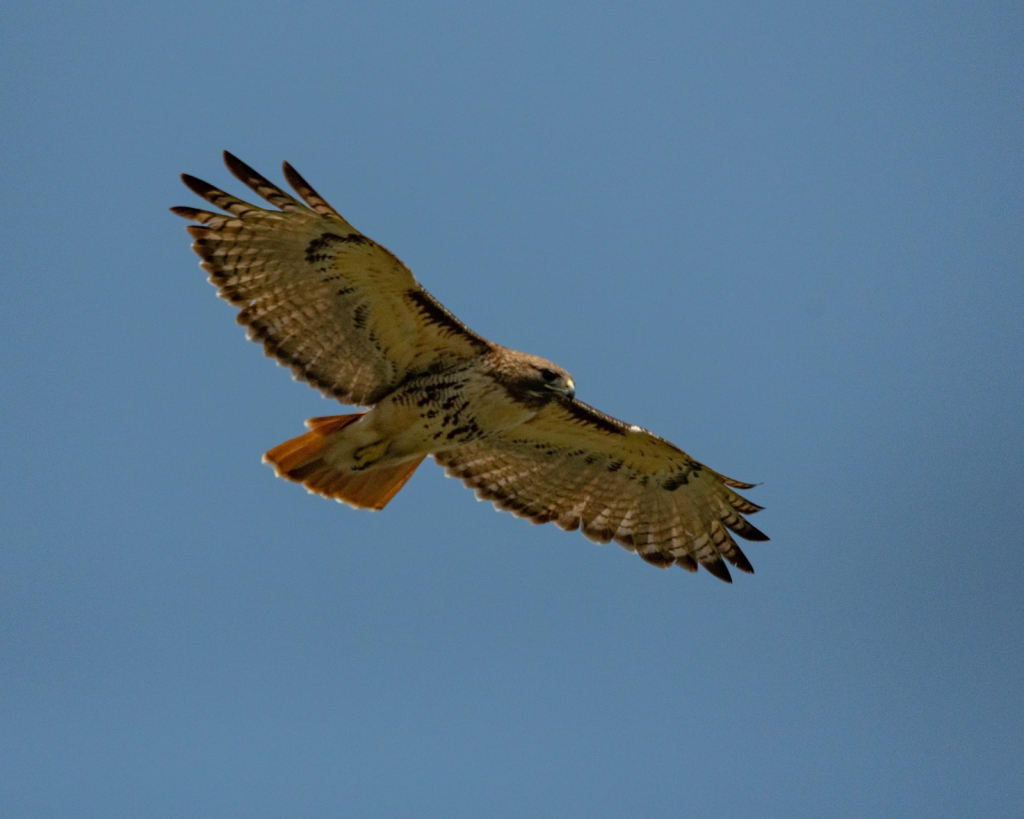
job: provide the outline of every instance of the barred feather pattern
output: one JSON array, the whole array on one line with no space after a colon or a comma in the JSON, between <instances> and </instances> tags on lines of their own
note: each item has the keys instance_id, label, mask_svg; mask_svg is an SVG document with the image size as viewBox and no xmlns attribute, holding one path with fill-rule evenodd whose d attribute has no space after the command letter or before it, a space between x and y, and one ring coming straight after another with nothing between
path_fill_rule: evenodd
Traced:
<instances>
[{"instance_id":1,"label":"barred feather pattern","mask_svg":"<svg viewBox=\"0 0 1024 819\"><path fill-rule=\"evenodd\" d=\"M726 582L732 580L725 560L740 570L753 573L752 566L731 535L761 541L769 539L740 515L757 513L761 507L738 495L731 486L750 487L705 467L677 447L642 428L621 423L575 400L551 405L526 424L475 443L433 455L450 476L460 479L482 499L537 524L551 522L565 530L580 529L587 538L598 543L616 542L655 565L666 567L674 564L693 572L699 565Z\"/></svg>"},{"instance_id":2,"label":"barred feather pattern","mask_svg":"<svg viewBox=\"0 0 1024 819\"><path fill-rule=\"evenodd\" d=\"M266 353L292 369L294 375L344 403L373 405L409 377L440 370L477 357L493 346L457 320L417 282L408 268L387 249L357 231L317 194L287 162L284 173L303 201L295 198L225 151L225 162L235 175L273 207L263 209L193 177L183 174L185 185L223 213L191 207L171 208L174 213L198 223L189 227L194 249L220 296L240 309L238 322L248 327L249 337L262 343Z\"/></svg>"}]
</instances>

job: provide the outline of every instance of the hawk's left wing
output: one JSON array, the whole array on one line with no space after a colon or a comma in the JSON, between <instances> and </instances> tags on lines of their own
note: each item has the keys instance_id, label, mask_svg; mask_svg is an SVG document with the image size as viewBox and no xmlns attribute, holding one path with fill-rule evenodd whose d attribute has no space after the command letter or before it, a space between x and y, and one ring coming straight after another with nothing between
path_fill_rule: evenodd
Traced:
<instances>
[{"instance_id":1,"label":"hawk's left wing","mask_svg":"<svg viewBox=\"0 0 1024 819\"><path fill-rule=\"evenodd\" d=\"M639 427L627 425L577 400L550 403L531 421L485 440L434 455L436 461L495 506L537 523L553 522L565 530L580 528L585 536L601 544L613 540L657 566L677 565L694 572L699 564L724 581L731 579L723 558L742 571L753 572L752 566L733 539L729 531L749 540L769 540L739 514L753 514L762 508L738 495L733 489L753 486L730 479L699 463L672 444Z\"/></svg>"},{"instance_id":2,"label":"hawk's left wing","mask_svg":"<svg viewBox=\"0 0 1024 819\"><path fill-rule=\"evenodd\" d=\"M195 249L220 296L240 309L238 321L249 328L249 337L262 342L267 354L290 367L296 376L345 403L373 405L409 377L465 362L489 351L493 345L460 322L418 283L408 268L395 255L348 223L286 162L284 173L303 201L295 198L225 151L225 162L235 175L274 207L264 208L248 203L190 175L182 176L187 187L227 214L190 207L172 207L174 213L199 223L189 227Z\"/></svg>"}]
</instances>

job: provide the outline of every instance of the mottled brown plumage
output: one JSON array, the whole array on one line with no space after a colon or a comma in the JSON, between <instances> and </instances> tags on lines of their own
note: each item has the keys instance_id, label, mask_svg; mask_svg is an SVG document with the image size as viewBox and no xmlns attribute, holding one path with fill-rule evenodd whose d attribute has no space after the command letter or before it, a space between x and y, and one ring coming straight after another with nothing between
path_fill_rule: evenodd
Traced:
<instances>
[{"instance_id":1,"label":"mottled brown plumage","mask_svg":"<svg viewBox=\"0 0 1024 819\"><path fill-rule=\"evenodd\" d=\"M189 227L194 247L220 296L240 309L238 319L267 352L304 380L340 402L372 407L368 412L309 420L310 431L269 451L265 457L282 476L302 483L311 491L363 508L383 509L427 454L494 505L537 523L551 522L603 544L614 540L652 564L697 570L698 564L725 581L731 580L725 561L744 571L754 571L730 533L753 541L768 539L741 516L761 509L732 490L752 488L707 468L667 441L639 427L623 423L575 399L571 376L549 361L494 344L470 330L422 288L402 261L351 226L286 162L283 173L303 201L299 201L225 151L228 169L275 209L259 208L186 174L184 184L225 214L189 207L172 207L174 213L198 223Z\"/></svg>"}]
</instances>

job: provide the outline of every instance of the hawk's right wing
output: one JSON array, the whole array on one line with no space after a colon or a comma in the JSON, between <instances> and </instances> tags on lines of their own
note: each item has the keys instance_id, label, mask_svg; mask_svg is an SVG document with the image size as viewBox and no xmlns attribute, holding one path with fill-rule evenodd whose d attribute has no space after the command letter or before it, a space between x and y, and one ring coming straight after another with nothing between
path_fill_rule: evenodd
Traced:
<instances>
[{"instance_id":1,"label":"hawk's right wing","mask_svg":"<svg viewBox=\"0 0 1024 819\"><path fill-rule=\"evenodd\" d=\"M657 566L677 565L694 572L699 565L726 582L731 577L723 558L744 572L754 570L730 533L758 542L769 539L741 516L762 509L733 491L753 486L728 478L701 464L669 442L637 426L628 425L574 399L551 402L528 422L476 442L434 454L435 461L498 508L538 523L552 522L566 530L580 529L587 538L603 544L613 540Z\"/></svg>"}]
</instances>

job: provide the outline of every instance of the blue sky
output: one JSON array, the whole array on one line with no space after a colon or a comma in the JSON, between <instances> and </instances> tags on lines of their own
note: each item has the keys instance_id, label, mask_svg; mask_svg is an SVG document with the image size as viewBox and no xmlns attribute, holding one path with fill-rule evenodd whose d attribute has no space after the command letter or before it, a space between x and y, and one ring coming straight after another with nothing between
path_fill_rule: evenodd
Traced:
<instances>
[{"instance_id":1,"label":"blue sky","mask_svg":"<svg viewBox=\"0 0 1024 819\"><path fill-rule=\"evenodd\" d=\"M1020 810L1023 670L1019 499L1024 371L1022 12L1018 3L547 4L180 4L24 4L8 13L3 64L5 246L0 545L0 813L6 816L720 816L724 817L1005 816ZM261 452L301 431L304 417L341 412L261 355L205 281L170 205L199 203L177 180L182 170L240 192L218 158L226 147L275 180L287 158L355 225L396 252L452 311L488 338L553 359L573 373L582 400L660 433L723 473L764 484L748 495L768 508L755 521L773 540L746 549L758 573L725 586L705 573L659 572L623 550L498 514L427 463L383 514L362 513L307 495L260 464Z\"/></svg>"}]
</instances>

